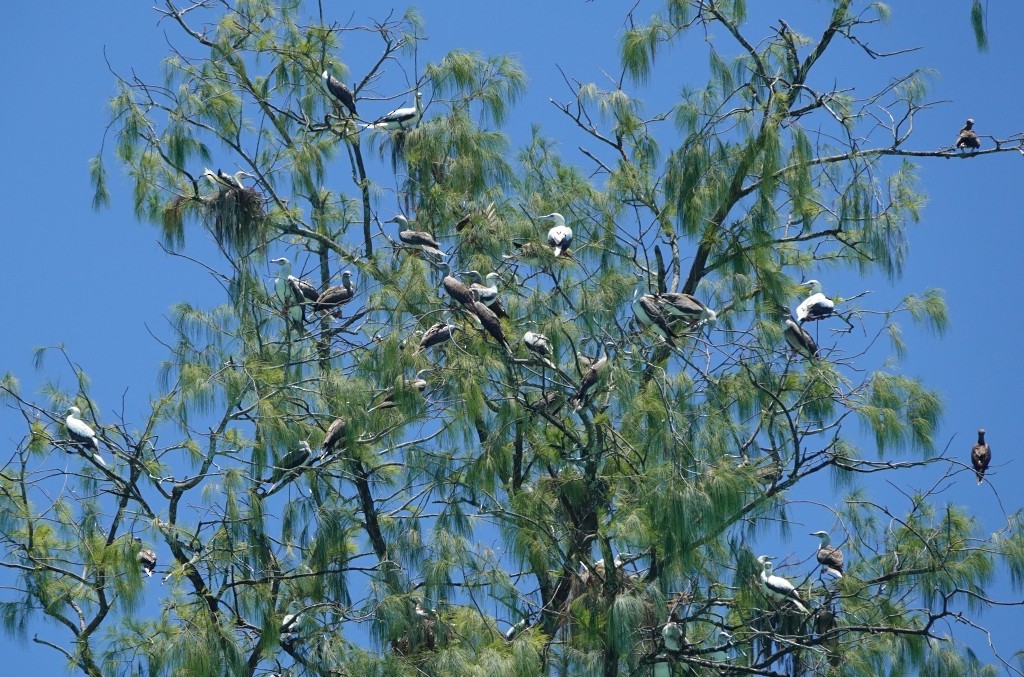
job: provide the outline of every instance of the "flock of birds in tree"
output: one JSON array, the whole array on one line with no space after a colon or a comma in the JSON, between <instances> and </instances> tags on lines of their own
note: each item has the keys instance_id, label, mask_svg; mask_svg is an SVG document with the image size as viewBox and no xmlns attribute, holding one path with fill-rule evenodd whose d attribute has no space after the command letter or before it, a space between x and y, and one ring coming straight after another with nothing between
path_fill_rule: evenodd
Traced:
<instances>
[{"instance_id":1,"label":"flock of birds in tree","mask_svg":"<svg viewBox=\"0 0 1024 677\"><path fill-rule=\"evenodd\" d=\"M514 351L500 321L509 317L498 294L499 273L470 270L460 275L472 281L468 284L452 273L440 244L431 233L414 229L406 216L399 214L388 221L399 226L398 241L421 252L432 264L448 272L440 283L446 294L511 357ZM641 331L649 329L675 350L679 340L717 321L717 313L691 294L672 292L640 294L639 287L632 301L633 314ZM274 294L290 327L301 333L307 321L306 309L340 317L342 306L353 300L355 293L350 271L343 271L341 284L321 291L306 280L293 276L288 258L273 259L279 271L274 280ZM783 336L794 353L811 360L821 357L820 349L804 324L827 319L835 313L835 303L824 293L817 279L803 283L809 294L784 321ZM815 631L822 635L835 626L834 587L826 586L826 597L812 612L797 586L773 572L772 557L761 554L759 582L765 595L815 620ZM536 241L516 244L516 253L506 256L531 265L540 265L547 257L575 259L572 253L573 232L559 212L536 218L553 224L547 232L548 253ZM257 495L266 496L311 466L314 451L305 440L274 463L269 477L261 479ZM95 431L81 419L81 409L73 405L66 410L65 426L73 444L100 467L107 469ZM600 358L592 359L568 404L577 412L586 402L609 368L609 349L615 345L608 341ZM417 90L413 107L397 109L362 127L366 129L403 130L414 127L422 118L422 94ZM811 533L821 540L815 554L823 576L835 581L842 577L844 557L824 530ZM418 354L452 340L464 328L447 318L424 331L414 353ZM346 419L338 417L327 428L317 461L326 462L345 444L347 430ZM547 366L554 368L555 352L549 337L529 330L521 336L524 348ZM320 78L328 92L352 118L357 116L354 91L325 71ZM661 632L664 649L672 655L686 648L685 629L671 613ZM233 174L205 169L204 176L219 190L246 190L242 180L253 176L243 170ZM980 485L992 457L982 428L970 457ZM955 149L978 150L981 144L969 118L956 139ZM155 551L141 546L136 558L146 576L151 576L158 562ZM298 614L286 615L281 628L282 643L297 638ZM556 412L563 400L561 394L550 392L531 406ZM422 377L432 369L424 369L402 383L410 391L423 393L429 383ZM393 388L367 411L374 411L396 406ZM505 637L510 640L529 625L526 618L510 628ZM668 662L655 662L654 677L671 674ZM732 635L721 633L727 647Z\"/></svg>"}]
</instances>

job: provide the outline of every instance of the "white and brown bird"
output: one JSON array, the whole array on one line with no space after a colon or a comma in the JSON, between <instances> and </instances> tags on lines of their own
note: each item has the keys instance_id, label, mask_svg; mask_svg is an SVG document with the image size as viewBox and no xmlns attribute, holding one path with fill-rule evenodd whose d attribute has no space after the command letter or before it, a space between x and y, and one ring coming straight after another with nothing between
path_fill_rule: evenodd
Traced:
<instances>
[{"instance_id":1,"label":"white and brown bird","mask_svg":"<svg viewBox=\"0 0 1024 677\"><path fill-rule=\"evenodd\" d=\"M443 321L434 324L424 332L419 343L417 349L413 352L416 354L420 353L429 348L446 342L452 339L455 333L460 327L447 321Z\"/></svg>"},{"instance_id":2,"label":"white and brown bird","mask_svg":"<svg viewBox=\"0 0 1024 677\"><path fill-rule=\"evenodd\" d=\"M143 548L137 552L137 560L141 566L143 571L146 575L151 577L157 563L157 556L154 550Z\"/></svg>"},{"instance_id":3,"label":"white and brown bird","mask_svg":"<svg viewBox=\"0 0 1024 677\"><path fill-rule=\"evenodd\" d=\"M659 301L659 297L649 294L637 295L640 290L636 290L632 306L637 321L641 326L641 330L652 327L656 333L662 337L669 346L676 347L674 340L676 336L670 325L669 319L663 309L664 303Z\"/></svg>"},{"instance_id":4,"label":"white and brown bird","mask_svg":"<svg viewBox=\"0 0 1024 677\"><path fill-rule=\"evenodd\" d=\"M571 228L566 225L564 217L559 213L552 213L539 217L539 218L552 221L556 224L549 229L547 239L549 244L553 249L554 257L558 257L568 250L573 240L573 232Z\"/></svg>"},{"instance_id":5,"label":"white and brown bird","mask_svg":"<svg viewBox=\"0 0 1024 677\"><path fill-rule=\"evenodd\" d=\"M334 420L329 426L326 432L321 448L321 456L327 455L331 452L340 444L344 441L346 435L347 425L346 419L339 417Z\"/></svg>"},{"instance_id":6,"label":"white and brown bird","mask_svg":"<svg viewBox=\"0 0 1024 677\"><path fill-rule=\"evenodd\" d=\"M508 318L507 313L503 307L499 298L497 284L500 278L499 274L495 272L488 273L485 278L477 271L471 270L464 273L473 280L469 286L471 290L476 289L479 293L480 301L489 307L500 318ZM484 284L485 279L487 284Z\"/></svg>"},{"instance_id":7,"label":"white and brown bird","mask_svg":"<svg viewBox=\"0 0 1024 677\"><path fill-rule=\"evenodd\" d=\"M512 353L511 347L506 338L499 319L497 315L486 305L479 300L479 291L475 289L470 289L473 296L473 303L469 307L479 320L484 329L496 340L499 342L508 354Z\"/></svg>"},{"instance_id":8,"label":"white and brown bird","mask_svg":"<svg viewBox=\"0 0 1024 677\"><path fill-rule=\"evenodd\" d=\"M442 258L447 255L439 249L440 245L430 233L423 231L412 230L410 223L407 217L401 214L398 214L387 222L392 223L397 223L401 229L399 233L399 237L400 241L407 245L417 248L436 257Z\"/></svg>"},{"instance_id":9,"label":"white and brown bird","mask_svg":"<svg viewBox=\"0 0 1024 677\"><path fill-rule=\"evenodd\" d=\"M825 573L829 573L837 578L841 578L844 564L844 558L842 552L837 547L830 545L830 537L827 532L819 530L809 535L820 537L820 543L816 553L816 558L819 564L821 564Z\"/></svg>"},{"instance_id":10,"label":"white and brown bird","mask_svg":"<svg viewBox=\"0 0 1024 677\"><path fill-rule=\"evenodd\" d=\"M984 479L984 475L989 466L991 459L991 451L989 446L985 440L985 429L978 429L978 442L974 444L971 451L971 459L976 474L979 486Z\"/></svg>"},{"instance_id":11,"label":"white and brown bird","mask_svg":"<svg viewBox=\"0 0 1024 677\"><path fill-rule=\"evenodd\" d=\"M356 110L354 93L343 83L335 78L325 69L321 76L322 81L325 87L332 96L342 105L346 108L353 117L357 115Z\"/></svg>"},{"instance_id":12,"label":"white and brown bird","mask_svg":"<svg viewBox=\"0 0 1024 677\"><path fill-rule=\"evenodd\" d=\"M93 429L80 419L81 413L80 409L75 406L70 406L66 411L65 425L71 438L75 443L84 446L86 451L91 452L92 459L97 463L105 467L106 464L99 452L99 446L98 439Z\"/></svg>"},{"instance_id":13,"label":"white and brown bird","mask_svg":"<svg viewBox=\"0 0 1024 677\"><path fill-rule=\"evenodd\" d=\"M965 123L965 125L960 131L955 146L958 149L980 149L980 141L975 131L973 131L974 119L968 118Z\"/></svg>"},{"instance_id":14,"label":"white and brown bird","mask_svg":"<svg viewBox=\"0 0 1024 677\"><path fill-rule=\"evenodd\" d=\"M332 312L335 317L339 317L341 313L341 306L351 301L354 297L354 289L351 279L351 273L347 270L343 272L341 285L330 287L320 294L314 299L313 308L319 312Z\"/></svg>"},{"instance_id":15,"label":"white and brown bird","mask_svg":"<svg viewBox=\"0 0 1024 677\"><path fill-rule=\"evenodd\" d=\"M605 351L601 357L590 365L582 379L576 393L570 400L570 405L574 412L580 410L591 394L604 377L608 370L609 366L609 361L608 348L612 345L610 342L605 344Z\"/></svg>"},{"instance_id":16,"label":"white and brown bird","mask_svg":"<svg viewBox=\"0 0 1024 677\"><path fill-rule=\"evenodd\" d=\"M810 292L809 296L797 306L796 315L797 321L802 324L805 322L821 320L833 314L835 305L833 301L823 294L820 282L816 280L810 280L800 285L808 288Z\"/></svg>"},{"instance_id":17,"label":"white and brown bird","mask_svg":"<svg viewBox=\"0 0 1024 677\"><path fill-rule=\"evenodd\" d=\"M422 103L422 93L417 91L415 94L415 102L413 107L405 107L394 110L388 113L374 122L364 126L368 129L405 130L415 127L420 120L423 114Z\"/></svg>"},{"instance_id":18,"label":"white and brown bird","mask_svg":"<svg viewBox=\"0 0 1024 677\"><path fill-rule=\"evenodd\" d=\"M657 295L657 300L662 301L661 308L674 330L680 322L684 325L681 329L689 329L706 324L715 324L717 317L717 313L694 296L689 294L676 292L668 292Z\"/></svg>"},{"instance_id":19,"label":"white and brown bird","mask_svg":"<svg viewBox=\"0 0 1024 677\"><path fill-rule=\"evenodd\" d=\"M819 348L814 340L807 331L792 319L786 318L785 324L784 336L787 342L794 352L798 353L809 359L813 359L819 357Z\"/></svg>"},{"instance_id":20,"label":"white and brown bird","mask_svg":"<svg viewBox=\"0 0 1024 677\"><path fill-rule=\"evenodd\" d=\"M790 581L782 577L772 574L772 565L770 556L761 555L756 559L762 566L760 578L763 589L772 597L780 600L789 601L805 614L810 614L801 599L797 590Z\"/></svg>"},{"instance_id":21,"label":"white and brown bird","mask_svg":"<svg viewBox=\"0 0 1024 677\"><path fill-rule=\"evenodd\" d=\"M523 342L526 348L532 352L542 357L549 357L553 352L552 344L549 339L543 334L536 332L528 331L523 334Z\"/></svg>"}]
</instances>

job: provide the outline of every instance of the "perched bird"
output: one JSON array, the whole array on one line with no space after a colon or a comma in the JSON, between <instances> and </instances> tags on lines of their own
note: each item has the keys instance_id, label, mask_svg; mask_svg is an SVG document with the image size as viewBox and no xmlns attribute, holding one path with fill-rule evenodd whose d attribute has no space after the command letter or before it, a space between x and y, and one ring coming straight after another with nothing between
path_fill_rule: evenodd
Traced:
<instances>
[{"instance_id":1,"label":"perched bird","mask_svg":"<svg viewBox=\"0 0 1024 677\"><path fill-rule=\"evenodd\" d=\"M344 440L346 432L347 421L343 418L339 417L334 420L327 429L321 448L321 456L326 455L334 450L337 445Z\"/></svg>"},{"instance_id":2,"label":"perched bird","mask_svg":"<svg viewBox=\"0 0 1024 677\"><path fill-rule=\"evenodd\" d=\"M357 115L356 110L354 93L345 84L335 78L325 69L321 76L322 82L330 94L349 111L353 117Z\"/></svg>"},{"instance_id":3,"label":"perched bird","mask_svg":"<svg viewBox=\"0 0 1024 677\"><path fill-rule=\"evenodd\" d=\"M508 354L512 353L511 347L506 339L499 319L495 313L482 302L479 299L479 291L474 289L470 290L473 297L473 302L470 308L479 320L484 329L494 338L499 342Z\"/></svg>"},{"instance_id":4,"label":"perched bird","mask_svg":"<svg viewBox=\"0 0 1024 677\"><path fill-rule=\"evenodd\" d=\"M99 452L98 438L92 428L80 420L81 412L79 408L75 406L70 406L66 412L65 425L72 440L76 443L84 446L87 450L92 452L92 457L95 462L105 467L106 464Z\"/></svg>"},{"instance_id":5,"label":"perched bird","mask_svg":"<svg viewBox=\"0 0 1024 677\"><path fill-rule=\"evenodd\" d=\"M366 124L364 128L371 129L402 130L414 127L420 120L423 114L422 105L422 93L417 91L415 95L415 103L413 107L405 107L394 110L372 123Z\"/></svg>"},{"instance_id":6,"label":"perched bird","mask_svg":"<svg viewBox=\"0 0 1024 677\"><path fill-rule=\"evenodd\" d=\"M967 118L965 125L960 131L955 146L958 149L980 149L980 141L977 134L973 130L974 120L971 118Z\"/></svg>"},{"instance_id":7,"label":"perched bird","mask_svg":"<svg viewBox=\"0 0 1024 677\"><path fill-rule=\"evenodd\" d=\"M549 339L544 334L528 331L523 334L523 342L527 349L536 354L542 357L548 357L553 353L553 349Z\"/></svg>"},{"instance_id":8,"label":"perched bird","mask_svg":"<svg viewBox=\"0 0 1024 677\"><path fill-rule=\"evenodd\" d=\"M660 305L664 315L669 319L669 324L674 325L678 322L683 322L687 329L705 324L714 324L717 320L717 313L695 297L689 294L673 292L657 294L657 300L665 302Z\"/></svg>"},{"instance_id":9,"label":"perched bird","mask_svg":"<svg viewBox=\"0 0 1024 677\"><path fill-rule=\"evenodd\" d=\"M450 297L460 304L468 308L472 306L474 300L471 288L462 281L451 274L450 266L446 263L442 263L438 266L448 270L448 274L442 279L442 286Z\"/></svg>"},{"instance_id":10,"label":"perched bird","mask_svg":"<svg viewBox=\"0 0 1024 677\"><path fill-rule=\"evenodd\" d=\"M685 640L685 626L670 619L663 627L661 632L665 647L668 651L677 652L683 648L683 644Z\"/></svg>"},{"instance_id":11,"label":"perched bird","mask_svg":"<svg viewBox=\"0 0 1024 677\"><path fill-rule=\"evenodd\" d=\"M421 376L434 370L432 369L425 369L420 371L412 378L403 378L402 382L404 390L422 394L426 389L429 384L427 380ZM395 388L390 388L384 391L384 399L378 404L368 409L368 413L378 410L388 408L392 408L396 406L396 393Z\"/></svg>"},{"instance_id":12,"label":"perched bird","mask_svg":"<svg viewBox=\"0 0 1024 677\"><path fill-rule=\"evenodd\" d=\"M354 296L354 288L351 281L351 272L347 270L342 273L342 285L329 287L314 300L313 309L319 312L333 312L336 318L340 316L342 305L351 301Z\"/></svg>"},{"instance_id":13,"label":"perched bird","mask_svg":"<svg viewBox=\"0 0 1024 677\"><path fill-rule=\"evenodd\" d=\"M506 641L511 642L520 634L529 627L529 619L524 616L521 620L512 626L505 632L504 637Z\"/></svg>"},{"instance_id":14,"label":"perched bird","mask_svg":"<svg viewBox=\"0 0 1024 677\"><path fill-rule=\"evenodd\" d=\"M830 545L830 537L828 533L824 531L817 531L810 534L810 535L819 537L821 542L816 552L816 559L822 566L826 573L830 573L837 578L841 578L843 569L844 559L842 552L836 547Z\"/></svg>"},{"instance_id":15,"label":"perched bird","mask_svg":"<svg viewBox=\"0 0 1024 677\"><path fill-rule=\"evenodd\" d=\"M815 321L823 319L831 315L834 310L834 303L826 296L822 292L821 284L816 280L811 280L800 285L809 288L811 293L798 307L796 313L797 321L801 324L808 321Z\"/></svg>"},{"instance_id":16,"label":"perched bird","mask_svg":"<svg viewBox=\"0 0 1024 677\"><path fill-rule=\"evenodd\" d=\"M570 405L574 411L578 411L583 405L585 400L591 392L604 376L609 366L609 359L606 343L606 348L602 357L592 364L581 380L577 393L570 400Z\"/></svg>"},{"instance_id":17,"label":"perched bird","mask_svg":"<svg viewBox=\"0 0 1024 677\"><path fill-rule=\"evenodd\" d=\"M291 450L281 459L275 465L271 477L263 482L269 482L275 485L290 472L300 468L308 462L312 454L310 446L307 441L300 441L296 449Z\"/></svg>"},{"instance_id":18,"label":"perched bird","mask_svg":"<svg viewBox=\"0 0 1024 677\"><path fill-rule=\"evenodd\" d=\"M815 341L806 330L791 319L785 319L785 326L784 335L787 342L795 352L800 354L810 359L819 357L819 350Z\"/></svg>"},{"instance_id":19,"label":"perched bird","mask_svg":"<svg viewBox=\"0 0 1024 677\"><path fill-rule=\"evenodd\" d=\"M451 340L454 336L454 333L461 327L446 321L442 321L434 324L424 332L419 344L414 354L417 354L429 348Z\"/></svg>"},{"instance_id":20,"label":"perched bird","mask_svg":"<svg viewBox=\"0 0 1024 677\"><path fill-rule=\"evenodd\" d=\"M270 261L279 266L280 270L274 281L275 294L282 305L287 317L297 331L301 332L304 326L305 319L304 312L304 304L309 301L298 278L291 274L291 264L287 258L281 257Z\"/></svg>"},{"instance_id":21,"label":"perched bird","mask_svg":"<svg viewBox=\"0 0 1024 677\"><path fill-rule=\"evenodd\" d=\"M989 445L985 441L985 429L978 429L978 442L973 445L971 452L971 458L976 474L979 486L982 482L986 471L989 466L991 459L991 453Z\"/></svg>"},{"instance_id":22,"label":"perched bird","mask_svg":"<svg viewBox=\"0 0 1024 677\"><path fill-rule=\"evenodd\" d=\"M470 290L475 289L479 292L480 301L486 305L500 318L506 318L508 316L502 305L498 296L498 290L497 283L500 277L496 272L489 273L486 278L482 277L478 271L472 270L464 273L474 281L469 286ZM485 278L488 285L483 284Z\"/></svg>"},{"instance_id":23,"label":"perched bird","mask_svg":"<svg viewBox=\"0 0 1024 677\"><path fill-rule=\"evenodd\" d=\"M245 186L242 180L243 177L250 178L254 178L253 175L243 170L238 171L232 175L218 169L216 173L208 168L204 168L203 176L221 191L230 190L245 190Z\"/></svg>"},{"instance_id":24,"label":"perched bird","mask_svg":"<svg viewBox=\"0 0 1024 677\"><path fill-rule=\"evenodd\" d=\"M283 617L279 636L279 640L282 646L289 647L295 643L299 637L299 627L301 620L301 614L288 613Z\"/></svg>"},{"instance_id":25,"label":"perched bird","mask_svg":"<svg viewBox=\"0 0 1024 677\"><path fill-rule=\"evenodd\" d=\"M634 295L632 306L635 316L642 328L652 327L666 342L669 346L676 347L674 341L675 335L664 312L656 296L649 294L644 294L637 297L639 290Z\"/></svg>"},{"instance_id":26,"label":"perched bird","mask_svg":"<svg viewBox=\"0 0 1024 677\"><path fill-rule=\"evenodd\" d=\"M549 416L555 416L561 409L564 406L565 400L562 394L555 391L549 391L541 397L528 404L528 407L535 412L541 414L546 414Z\"/></svg>"},{"instance_id":27,"label":"perched bird","mask_svg":"<svg viewBox=\"0 0 1024 677\"><path fill-rule=\"evenodd\" d=\"M573 239L573 231L565 223L564 217L557 212L538 217L542 219L554 221L555 225L548 230L548 244L553 247L554 255L557 258L564 252L569 249Z\"/></svg>"},{"instance_id":28,"label":"perched bird","mask_svg":"<svg viewBox=\"0 0 1024 677\"><path fill-rule=\"evenodd\" d=\"M422 250L427 253L437 257L443 257L447 255L439 249L440 245L431 234L423 231L416 231L411 229L409 220L404 215L400 214L387 221L399 224L402 229L399 233L399 238L401 242L408 245Z\"/></svg>"},{"instance_id":29,"label":"perched bird","mask_svg":"<svg viewBox=\"0 0 1024 677\"><path fill-rule=\"evenodd\" d=\"M137 554L137 560L141 566L145 574L151 577L157 563L157 555L153 550L145 548L141 548Z\"/></svg>"},{"instance_id":30,"label":"perched bird","mask_svg":"<svg viewBox=\"0 0 1024 677\"><path fill-rule=\"evenodd\" d=\"M772 565L770 556L762 555L756 559L762 566L760 577L763 588L771 597L792 602L802 613L809 614L808 610L802 603L795 587L787 579L772 574Z\"/></svg>"}]
</instances>

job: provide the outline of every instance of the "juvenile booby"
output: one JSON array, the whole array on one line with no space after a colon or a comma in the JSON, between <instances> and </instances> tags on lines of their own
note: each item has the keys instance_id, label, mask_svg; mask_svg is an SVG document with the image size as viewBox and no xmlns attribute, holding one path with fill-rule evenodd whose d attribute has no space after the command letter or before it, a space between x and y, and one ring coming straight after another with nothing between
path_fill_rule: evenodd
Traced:
<instances>
[{"instance_id":1,"label":"juvenile booby","mask_svg":"<svg viewBox=\"0 0 1024 677\"><path fill-rule=\"evenodd\" d=\"M99 448L98 439L92 428L80 420L81 412L79 408L75 406L70 406L66 412L65 424L70 436L75 443L83 445L87 450L91 451L93 460L105 467L106 463L99 453Z\"/></svg>"},{"instance_id":2,"label":"juvenile booby","mask_svg":"<svg viewBox=\"0 0 1024 677\"><path fill-rule=\"evenodd\" d=\"M331 95L347 109L353 117L356 116L355 98L353 92L343 83L335 78L325 69L321 76L322 82Z\"/></svg>"},{"instance_id":3,"label":"juvenile booby","mask_svg":"<svg viewBox=\"0 0 1024 677\"><path fill-rule=\"evenodd\" d=\"M965 125L960 131L955 146L958 149L980 149L980 141L977 134L973 131L974 119L968 118L965 123Z\"/></svg>"},{"instance_id":4,"label":"juvenile booby","mask_svg":"<svg viewBox=\"0 0 1024 677\"><path fill-rule=\"evenodd\" d=\"M665 315L669 320L670 325L674 325L677 320L682 322L689 328L705 324L714 324L717 320L717 313L691 294L672 292L657 294L657 299L664 302L660 307Z\"/></svg>"},{"instance_id":5,"label":"juvenile booby","mask_svg":"<svg viewBox=\"0 0 1024 677\"><path fill-rule=\"evenodd\" d=\"M554 221L555 225L548 230L548 244L553 247L554 256L557 258L564 252L569 249L573 239L573 231L565 223L564 217L559 213L553 213L538 217L541 219Z\"/></svg>"},{"instance_id":6,"label":"juvenile booby","mask_svg":"<svg viewBox=\"0 0 1024 677\"><path fill-rule=\"evenodd\" d=\"M316 311L323 312L329 312L333 311L334 317L339 317L341 313L341 306L351 301L354 296L354 289L351 280L351 272L346 270L342 276L342 284L339 286L332 286L327 289L314 300L313 306Z\"/></svg>"},{"instance_id":7,"label":"juvenile booby","mask_svg":"<svg viewBox=\"0 0 1024 677\"><path fill-rule=\"evenodd\" d=\"M826 296L822 292L821 284L816 280L809 280L801 285L809 288L810 294L798 307L796 313L797 321L801 324L808 321L815 321L823 319L831 315L834 310L834 303Z\"/></svg>"},{"instance_id":8,"label":"juvenile booby","mask_svg":"<svg viewBox=\"0 0 1024 677\"><path fill-rule=\"evenodd\" d=\"M479 290L471 289L471 293L473 296L473 302L470 308L480 321L484 329L494 338L499 342L508 354L512 353L511 347L506 339L499 319L495 313L483 303L479 299Z\"/></svg>"},{"instance_id":9,"label":"juvenile booby","mask_svg":"<svg viewBox=\"0 0 1024 677\"><path fill-rule=\"evenodd\" d=\"M308 462L311 456L311 448L307 441L300 441L296 449L291 450L281 459L275 465L271 477L264 481L275 485L291 471L300 468Z\"/></svg>"},{"instance_id":10,"label":"juvenile booby","mask_svg":"<svg viewBox=\"0 0 1024 677\"><path fill-rule=\"evenodd\" d=\"M814 340L807 331L797 324L794 320L787 318L785 322L786 327L784 331L784 335L787 342L795 352L800 354L810 359L819 357L819 350L817 345Z\"/></svg>"},{"instance_id":11,"label":"juvenile booby","mask_svg":"<svg viewBox=\"0 0 1024 677\"><path fill-rule=\"evenodd\" d=\"M301 332L304 325L304 305L308 300L302 288L299 279L291 274L291 264L287 258L282 257L270 261L280 267L280 271L274 281L275 294L283 306L287 316L295 328Z\"/></svg>"},{"instance_id":12,"label":"juvenile booby","mask_svg":"<svg viewBox=\"0 0 1024 677\"><path fill-rule=\"evenodd\" d=\"M791 601L803 614L809 614L808 610L802 603L795 587L787 579L772 574L772 565L770 557L763 555L756 559L762 566L760 577L763 588L769 595L778 599Z\"/></svg>"},{"instance_id":13,"label":"juvenile booby","mask_svg":"<svg viewBox=\"0 0 1024 677\"><path fill-rule=\"evenodd\" d=\"M442 279L442 285L448 295L454 300L460 304L467 307L471 307L474 301L473 294L469 286L451 274L450 266L443 263L439 266L449 270L448 274Z\"/></svg>"},{"instance_id":14,"label":"juvenile booby","mask_svg":"<svg viewBox=\"0 0 1024 677\"><path fill-rule=\"evenodd\" d=\"M497 283L500 277L495 271L487 274L486 279L487 285L483 284L484 279L478 271L472 270L464 273L474 281L469 286L470 290L475 289L479 292L479 297L482 302L494 311L499 318L506 318L507 314L502 305L498 296L498 290Z\"/></svg>"},{"instance_id":15,"label":"juvenile booby","mask_svg":"<svg viewBox=\"0 0 1024 677\"><path fill-rule=\"evenodd\" d=\"M592 364L582 379L576 394L570 400L570 405L574 412L579 411L582 407L591 390L598 384L608 369L609 363L609 359L606 343L606 348L602 357Z\"/></svg>"},{"instance_id":16,"label":"juvenile booby","mask_svg":"<svg viewBox=\"0 0 1024 677\"><path fill-rule=\"evenodd\" d=\"M985 441L985 429L978 429L978 441L972 446L971 455L972 464L976 473L978 484L982 483L986 471L989 466L991 459L991 452L989 446Z\"/></svg>"},{"instance_id":17,"label":"juvenile booby","mask_svg":"<svg viewBox=\"0 0 1024 677\"><path fill-rule=\"evenodd\" d=\"M409 129L413 127L420 121L423 112L422 107L422 93L417 91L415 95L415 103L413 107L405 107L394 110L390 112L376 121L365 126L368 129L376 129L399 130Z\"/></svg>"},{"instance_id":18,"label":"juvenile booby","mask_svg":"<svg viewBox=\"0 0 1024 677\"><path fill-rule=\"evenodd\" d=\"M675 335L656 297L650 294L643 294L637 298L635 293L632 305L635 316L640 325L642 330L651 327L664 339L669 346L676 347L674 341Z\"/></svg>"},{"instance_id":19,"label":"juvenile booby","mask_svg":"<svg viewBox=\"0 0 1024 677\"><path fill-rule=\"evenodd\" d=\"M431 234L423 231L416 231L411 229L409 220L403 214L398 214L387 222L392 223L397 223L402 230L399 231L399 240L410 246L418 248L436 257L443 257L447 255L439 249L440 245Z\"/></svg>"},{"instance_id":20,"label":"juvenile booby","mask_svg":"<svg viewBox=\"0 0 1024 677\"><path fill-rule=\"evenodd\" d=\"M553 349L549 339L544 334L528 331L523 334L523 342L527 349L536 354L542 357L547 357L552 354Z\"/></svg>"},{"instance_id":21,"label":"juvenile booby","mask_svg":"<svg viewBox=\"0 0 1024 677\"><path fill-rule=\"evenodd\" d=\"M419 344L413 354L418 354L429 348L451 340L454 336L454 334L460 327L447 321L443 321L434 324L424 332Z\"/></svg>"},{"instance_id":22,"label":"juvenile booby","mask_svg":"<svg viewBox=\"0 0 1024 677\"><path fill-rule=\"evenodd\" d=\"M143 571L147 576L151 577L157 563L157 555L153 550L145 548L141 548L137 554L137 560L141 566Z\"/></svg>"},{"instance_id":23,"label":"juvenile booby","mask_svg":"<svg viewBox=\"0 0 1024 677\"><path fill-rule=\"evenodd\" d=\"M336 446L345 439L347 422L344 418L339 417L334 420L327 429L321 448L321 456L324 456L333 451Z\"/></svg>"},{"instance_id":24,"label":"juvenile booby","mask_svg":"<svg viewBox=\"0 0 1024 677\"><path fill-rule=\"evenodd\" d=\"M816 559L822 566L825 572L831 574L837 578L841 578L844 562L844 558L842 552L836 547L830 545L830 537L828 533L824 531L817 531L810 534L810 535L819 537L821 542L816 552Z\"/></svg>"}]
</instances>

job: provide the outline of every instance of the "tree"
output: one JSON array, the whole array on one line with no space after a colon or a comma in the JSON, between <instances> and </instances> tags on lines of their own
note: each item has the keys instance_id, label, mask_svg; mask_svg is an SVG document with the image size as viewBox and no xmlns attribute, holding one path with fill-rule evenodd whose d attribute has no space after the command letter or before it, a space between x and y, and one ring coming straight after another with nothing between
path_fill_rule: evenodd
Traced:
<instances>
[{"instance_id":1,"label":"tree","mask_svg":"<svg viewBox=\"0 0 1024 677\"><path fill-rule=\"evenodd\" d=\"M222 307L177 306L160 396L145 421L120 420L93 399L80 368L75 391L50 388L43 404L22 393L11 375L0 384L8 402L24 414L26 435L0 476L0 522L13 594L2 601L6 630L22 635L37 616L51 619L66 635L36 640L62 652L85 674L719 674L974 674L988 670L942 623L973 619L993 601L986 589L997 567L1021 580L1024 534L1015 515L995 543L980 545L975 520L935 488L923 489L899 508L874 502L858 485L860 477L931 465L974 477L964 463L934 453L939 396L886 364L904 350L896 320L902 314L941 332L946 323L943 301L934 289L882 309L855 292L837 300L836 316L787 330L790 309L806 295L797 282L825 267L900 277L907 229L922 203L911 161L1022 152L1019 134L974 151L911 149L912 122L929 109L922 73L910 73L859 99L820 68L822 56L844 42L868 58L883 57L859 37L885 10L836 0L825 26L806 37L781 20L767 36L745 27L743 2L675 1L622 35L622 75L607 88L566 78L571 99L554 103L576 126L588 166L573 167L539 131L514 161L500 127L526 85L514 60L456 51L420 70L417 49L424 27L414 13L365 26L338 25L295 6L255 0L232 9L213 3L161 7L179 40L162 85L122 78L114 104L115 155L134 180L137 215L160 226L169 249L181 253L200 228L212 234L223 257L212 265L227 292ZM756 538L791 521L790 494L824 477L850 491L834 509L833 538L847 554L842 578L820 575L812 561L768 570ZM688 35L707 30L729 40L706 43L713 77L666 110L649 111L632 92L654 76L655 60ZM138 608L150 548L167 589L159 617L141 618ZM461 271L498 272L504 320L460 283ZM406 245L383 216L399 210L414 221L407 229L435 234L444 256ZM415 106L421 93L426 111L411 127L377 128L367 110ZM337 60L342 42L378 50L370 68L353 78ZM102 463L57 414L73 404L96 433ZM557 257L544 237L557 211L575 233L569 251ZM352 87L358 119L320 84L324 70ZM269 288L261 272L278 256L317 278L304 286L282 266ZM771 573L793 582L798 602L771 596L763 584ZM344 305L324 306L322 291L341 286L345 270L354 286ZM73 453L78 475L54 479L55 453ZM98 205L105 203L104 157L93 163ZM790 350L804 330L819 346ZM877 449L860 449L859 422ZM53 501L52 481L74 488ZM527 331L547 338L527 348Z\"/></svg>"}]
</instances>

